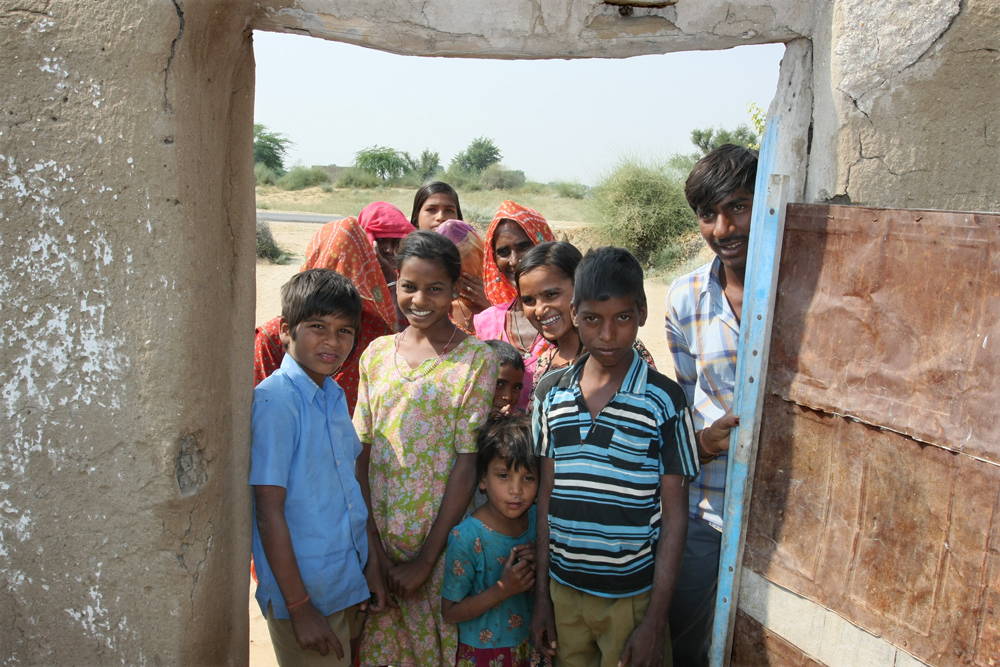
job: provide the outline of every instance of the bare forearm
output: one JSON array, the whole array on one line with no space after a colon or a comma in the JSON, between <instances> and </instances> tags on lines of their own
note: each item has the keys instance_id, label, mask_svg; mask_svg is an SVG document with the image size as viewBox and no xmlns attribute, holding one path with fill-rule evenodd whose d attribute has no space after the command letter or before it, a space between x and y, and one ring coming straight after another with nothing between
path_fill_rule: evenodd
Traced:
<instances>
[{"instance_id":1,"label":"bare forearm","mask_svg":"<svg viewBox=\"0 0 1000 667\"><path fill-rule=\"evenodd\" d=\"M284 511L285 489L280 487L255 487L256 509L256 519L263 549L268 564L286 604L294 603L305 598L308 593L302 580Z\"/></svg>"},{"instance_id":2,"label":"bare forearm","mask_svg":"<svg viewBox=\"0 0 1000 667\"><path fill-rule=\"evenodd\" d=\"M480 617L492 608L496 606L508 597L498 582L480 594L468 596L459 602L455 602L447 600L442 600L442 618L449 623L457 623Z\"/></svg>"},{"instance_id":3,"label":"bare forearm","mask_svg":"<svg viewBox=\"0 0 1000 667\"><path fill-rule=\"evenodd\" d=\"M536 521L536 600L542 599L549 600L550 537L550 529L548 517L549 509L554 482L554 461L550 459L542 459L540 467L540 487L537 496Z\"/></svg>"},{"instance_id":4,"label":"bare forearm","mask_svg":"<svg viewBox=\"0 0 1000 667\"><path fill-rule=\"evenodd\" d=\"M428 564L434 564L446 548L449 533L460 521L470 505L475 487L475 454L459 454L448 481L438 514L421 548L417 558Z\"/></svg>"},{"instance_id":5,"label":"bare forearm","mask_svg":"<svg viewBox=\"0 0 1000 667\"><path fill-rule=\"evenodd\" d=\"M687 526L688 500L687 485L679 476L666 475L661 478L661 529L655 558L654 577L646 618L661 621L665 625L683 557Z\"/></svg>"}]
</instances>

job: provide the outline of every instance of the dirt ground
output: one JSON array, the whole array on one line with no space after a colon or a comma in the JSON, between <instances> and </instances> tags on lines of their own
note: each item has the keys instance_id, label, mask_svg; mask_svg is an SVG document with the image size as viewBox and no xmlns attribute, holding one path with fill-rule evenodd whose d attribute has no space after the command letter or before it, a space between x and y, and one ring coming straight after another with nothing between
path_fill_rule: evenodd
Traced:
<instances>
[{"instance_id":1,"label":"dirt ground","mask_svg":"<svg viewBox=\"0 0 1000 667\"><path fill-rule=\"evenodd\" d=\"M278 245L293 256L287 264L258 263L256 274L257 299L256 304L256 324L262 324L280 313L280 288L301 266L307 244L321 225L310 223L271 222L270 226ZM639 337L650 351L659 370L672 376L672 369L664 333L665 301L668 285L658 280L651 279L644 282L649 310L646 324L640 331ZM251 585L249 603L250 629L250 667L272 667L276 664L266 625L253 596L255 588Z\"/></svg>"}]
</instances>

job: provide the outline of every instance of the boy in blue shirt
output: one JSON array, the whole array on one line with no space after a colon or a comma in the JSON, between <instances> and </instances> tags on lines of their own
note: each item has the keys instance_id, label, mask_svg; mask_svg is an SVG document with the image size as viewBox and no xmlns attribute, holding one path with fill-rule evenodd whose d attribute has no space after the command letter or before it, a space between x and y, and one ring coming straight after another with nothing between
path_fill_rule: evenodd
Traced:
<instances>
[{"instance_id":1,"label":"boy in blue shirt","mask_svg":"<svg viewBox=\"0 0 1000 667\"><path fill-rule=\"evenodd\" d=\"M536 387L533 417L536 452L541 458L541 484L538 496L537 527L536 602L531 626L533 642L560 667L584 665L652 667L672 664L667 616L684 548L689 480L698 473L699 465L687 402L681 386L650 368L632 348L647 313L642 268L627 250L607 247L588 252L577 268L571 314L587 353L571 366L547 374Z\"/></svg>"},{"instance_id":2,"label":"boy in blue shirt","mask_svg":"<svg viewBox=\"0 0 1000 667\"><path fill-rule=\"evenodd\" d=\"M280 334L287 351L278 370L255 388L252 415L252 438L250 483L254 488L253 554L258 580L256 598L266 619L279 665L351 665L369 593L365 575L368 551L366 506L354 474L354 462L362 448L349 416L343 391L331 377L353 348L362 309L361 297L351 282L333 271L317 269L297 273L282 289L282 318Z\"/></svg>"}]
</instances>

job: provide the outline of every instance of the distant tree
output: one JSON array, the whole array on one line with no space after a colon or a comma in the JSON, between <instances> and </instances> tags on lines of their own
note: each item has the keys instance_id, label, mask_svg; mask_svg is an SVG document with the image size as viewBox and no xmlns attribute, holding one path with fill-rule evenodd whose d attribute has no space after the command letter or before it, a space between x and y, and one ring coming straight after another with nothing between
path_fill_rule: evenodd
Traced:
<instances>
[{"instance_id":1,"label":"distant tree","mask_svg":"<svg viewBox=\"0 0 1000 667\"><path fill-rule=\"evenodd\" d=\"M366 172L374 175L384 181L402 176L409 168L409 158L407 154L388 147L375 145L358 151L355 156L354 166Z\"/></svg>"},{"instance_id":2,"label":"distant tree","mask_svg":"<svg viewBox=\"0 0 1000 667\"><path fill-rule=\"evenodd\" d=\"M716 148L725 144L734 144L746 147L752 147L759 145L757 134L752 131L748 125L744 123L731 130L719 128L692 129L691 134L691 140L700 153L699 157L703 157Z\"/></svg>"},{"instance_id":3,"label":"distant tree","mask_svg":"<svg viewBox=\"0 0 1000 667\"><path fill-rule=\"evenodd\" d=\"M253 127L254 133L254 164L263 164L279 176L285 173L284 162L288 149L293 143L284 133L272 132L263 124L255 123Z\"/></svg>"},{"instance_id":4,"label":"distant tree","mask_svg":"<svg viewBox=\"0 0 1000 667\"><path fill-rule=\"evenodd\" d=\"M482 136L473 140L467 148L454 156L452 164L467 172L478 174L491 165L499 163L502 158L501 152L492 139Z\"/></svg>"},{"instance_id":5,"label":"distant tree","mask_svg":"<svg viewBox=\"0 0 1000 667\"><path fill-rule=\"evenodd\" d=\"M408 171L412 172L418 175L421 181L426 181L433 177L441 167L440 158L439 153L428 149L424 149L419 158L415 159L405 152L404 155L408 165Z\"/></svg>"}]
</instances>

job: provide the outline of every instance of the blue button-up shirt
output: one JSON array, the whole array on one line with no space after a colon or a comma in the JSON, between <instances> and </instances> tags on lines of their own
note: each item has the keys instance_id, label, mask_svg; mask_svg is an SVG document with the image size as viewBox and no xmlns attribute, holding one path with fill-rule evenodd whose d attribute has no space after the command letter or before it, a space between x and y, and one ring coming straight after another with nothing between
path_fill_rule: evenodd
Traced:
<instances>
[{"instance_id":1,"label":"blue button-up shirt","mask_svg":"<svg viewBox=\"0 0 1000 667\"><path fill-rule=\"evenodd\" d=\"M326 616L368 599L370 593L362 571L368 556L366 530L367 510L354 473L355 460L361 451L361 444L348 413L344 392L336 382L327 376L321 389L302 369L290 354L285 354L280 369L255 387L253 406L250 484L280 486L286 488L285 515L302 580L314 606ZM258 582L256 598L264 615L269 601L273 606L274 618L289 619L285 603L264 554L257 523L254 519L253 552Z\"/></svg>"}]
</instances>

